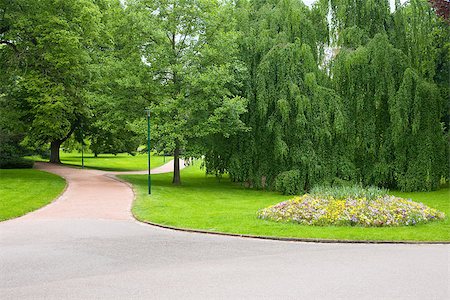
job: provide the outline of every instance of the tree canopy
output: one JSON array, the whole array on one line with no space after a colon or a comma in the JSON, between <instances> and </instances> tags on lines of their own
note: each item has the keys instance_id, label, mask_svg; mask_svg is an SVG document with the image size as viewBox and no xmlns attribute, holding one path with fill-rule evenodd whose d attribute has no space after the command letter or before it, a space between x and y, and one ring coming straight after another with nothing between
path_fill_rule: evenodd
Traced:
<instances>
[{"instance_id":1,"label":"tree canopy","mask_svg":"<svg viewBox=\"0 0 450 300\"><path fill-rule=\"evenodd\" d=\"M86 92L86 88L89 81L89 67L91 60L90 53L99 34L100 14L98 7L91 1L85 0L79 1L41 1L37 2L21 1L4 1L3 12L1 38L8 49L2 48L2 54L5 58L3 67L8 68L7 79L8 85L4 86L7 105L14 106L19 118L27 127L25 143L29 145L38 145L44 143L51 143L52 147L58 149L62 142L69 138L79 125L82 118L89 114L89 98ZM59 152L52 151L51 162L59 162Z\"/></svg>"},{"instance_id":2,"label":"tree canopy","mask_svg":"<svg viewBox=\"0 0 450 300\"><path fill-rule=\"evenodd\" d=\"M140 10L148 21L153 30L143 39L142 52L144 67L151 75L154 92L149 102L153 117L153 139L158 148L174 153L175 167L173 183L180 184L178 157L182 154L186 156L201 156L205 141L212 136L217 135L229 136L245 127L239 117L245 110L245 99L236 93L236 88L239 84L238 79L244 68L237 58L235 21L228 4L213 0L192 1L188 0L162 0L158 1L133 1L134 9Z\"/></svg>"},{"instance_id":3,"label":"tree canopy","mask_svg":"<svg viewBox=\"0 0 450 300\"><path fill-rule=\"evenodd\" d=\"M442 177L448 177L447 159L448 155L448 125L441 123L445 118L447 105L442 96L448 96L448 80L444 82L449 70L441 68L448 63L444 58L449 52L444 41L448 34L448 25L437 18L427 1L414 0L405 5L396 4L396 11L390 12L389 1L352 0L320 1L310 10L298 1L240 1L236 9L243 38L239 41L242 61L246 62L249 73L243 91L249 100L248 111L244 116L245 123L252 129L233 139L217 142L206 157L209 173L229 172L233 179L258 187L273 187L275 177L283 171L296 170L298 184L305 190L320 182L332 183L347 180L406 190L428 190L437 188Z\"/></svg>"},{"instance_id":4,"label":"tree canopy","mask_svg":"<svg viewBox=\"0 0 450 300\"><path fill-rule=\"evenodd\" d=\"M40 1L0 0L0 117L1 159L51 145L51 162L59 162L59 147L68 139L88 144L94 153L134 152L145 140L145 107L150 108L152 123L152 148L175 156L174 184L181 183L178 157L203 157L207 172L219 176L228 173L232 179L252 187L272 189L279 174L294 174L298 191L307 191L318 183L341 184L347 181L405 190L429 190L438 188L441 180L448 180L450 93L450 32L445 10L440 6L434 9L427 0L396 1L395 10L391 11L388 0L319 0L310 7L297 0L127 0L44 0Z\"/></svg>"}]
</instances>

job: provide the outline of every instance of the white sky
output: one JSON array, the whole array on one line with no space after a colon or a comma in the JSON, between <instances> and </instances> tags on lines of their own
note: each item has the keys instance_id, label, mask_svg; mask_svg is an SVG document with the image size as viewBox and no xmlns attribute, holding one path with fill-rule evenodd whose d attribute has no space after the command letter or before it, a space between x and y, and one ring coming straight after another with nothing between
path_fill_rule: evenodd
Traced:
<instances>
[{"instance_id":1,"label":"white sky","mask_svg":"<svg viewBox=\"0 0 450 300\"><path fill-rule=\"evenodd\" d=\"M308 5L310 5L316 1L317 0L303 0L304 3ZM395 0L388 0L390 1L391 9L393 10L395 7ZM400 1L402 4L406 2L408 0L402 0Z\"/></svg>"}]
</instances>

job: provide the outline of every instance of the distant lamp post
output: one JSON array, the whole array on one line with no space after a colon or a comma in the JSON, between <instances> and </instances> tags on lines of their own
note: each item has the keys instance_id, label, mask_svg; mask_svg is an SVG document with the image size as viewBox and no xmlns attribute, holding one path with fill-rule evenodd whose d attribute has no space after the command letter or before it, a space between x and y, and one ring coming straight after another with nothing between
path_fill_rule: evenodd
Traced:
<instances>
[{"instance_id":1,"label":"distant lamp post","mask_svg":"<svg viewBox=\"0 0 450 300\"><path fill-rule=\"evenodd\" d=\"M84 169L84 141L82 141L82 169Z\"/></svg>"},{"instance_id":2,"label":"distant lamp post","mask_svg":"<svg viewBox=\"0 0 450 300\"><path fill-rule=\"evenodd\" d=\"M151 174L150 170L151 168L150 157L151 153L150 148L150 108L146 108L145 111L146 111L147 119L147 141L148 159L148 194L151 194Z\"/></svg>"},{"instance_id":3,"label":"distant lamp post","mask_svg":"<svg viewBox=\"0 0 450 300\"><path fill-rule=\"evenodd\" d=\"M84 169L84 137L83 126L81 123L81 141L82 149L81 147L82 163L82 169Z\"/></svg>"}]
</instances>

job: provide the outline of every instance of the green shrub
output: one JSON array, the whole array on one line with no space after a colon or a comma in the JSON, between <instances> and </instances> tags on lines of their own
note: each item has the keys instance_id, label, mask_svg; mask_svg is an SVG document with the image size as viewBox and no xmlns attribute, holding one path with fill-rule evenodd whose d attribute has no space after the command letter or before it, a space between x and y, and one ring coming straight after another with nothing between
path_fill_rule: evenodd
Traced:
<instances>
[{"instance_id":1,"label":"green shrub","mask_svg":"<svg viewBox=\"0 0 450 300\"><path fill-rule=\"evenodd\" d=\"M365 198L369 200L373 200L387 195L388 191L377 187L362 187L361 185L341 186L330 186L320 185L313 188L310 193L312 197L327 198L344 199L351 198L355 199L360 198Z\"/></svg>"},{"instance_id":2,"label":"green shrub","mask_svg":"<svg viewBox=\"0 0 450 300\"><path fill-rule=\"evenodd\" d=\"M301 170L291 170L280 173L276 178L275 183L275 190L285 195L299 195L304 193L305 185L306 181L306 177Z\"/></svg>"},{"instance_id":3,"label":"green shrub","mask_svg":"<svg viewBox=\"0 0 450 300\"><path fill-rule=\"evenodd\" d=\"M32 160L27 159L23 158L10 158L12 159L2 160L0 162L0 169L19 169L32 168L34 164L34 161Z\"/></svg>"}]
</instances>

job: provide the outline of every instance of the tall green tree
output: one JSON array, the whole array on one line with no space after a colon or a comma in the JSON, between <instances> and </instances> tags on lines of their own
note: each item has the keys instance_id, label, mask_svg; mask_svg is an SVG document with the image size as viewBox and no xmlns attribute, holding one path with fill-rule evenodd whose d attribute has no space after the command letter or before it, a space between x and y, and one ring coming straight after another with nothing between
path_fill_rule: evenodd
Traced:
<instances>
[{"instance_id":1,"label":"tall green tree","mask_svg":"<svg viewBox=\"0 0 450 300\"><path fill-rule=\"evenodd\" d=\"M402 52L391 45L386 34L378 34L365 46L359 47L356 51L343 49L335 62L332 74L336 90L344 100L348 118L348 130L349 153L354 163L356 179L366 184L375 184L390 187L395 187L395 179L393 167L390 106L394 101L398 89L402 81L404 71L407 67L407 58Z\"/></svg>"},{"instance_id":2,"label":"tall green tree","mask_svg":"<svg viewBox=\"0 0 450 300\"><path fill-rule=\"evenodd\" d=\"M139 50L142 45L140 38L150 31L145 22L139 19L140 15L130 7L124 6L117 0L102 0L96 2L101 12L101 29L96 48L91 55L91 81L89 87L89 96L93 99L91 107L91 114L83 126L85 139L89 139L90 150L96 155L102 153L111 153L115 154L125 152L134 153L139 145L143 144L145 135L134 124L135 120L143 119L143 108L146 104L146 99L150 98L151 87L148 83L150 79L141 64L141 54Z\"/></svg>"},{"instance_id":3,"label":"tall green tree","mask_svg":"<svg viewBox=\"0 0 450 300\"><path fill-rule=\"evenodd\" d=\"M345 118L340 97L331 89L325 71L317 67L322 63L321 46L328 42L328 30L326 25L326 13L320 5L311 10L299 1L282 0L284 1L240 1L236 9L242 38L240 42L240 54L249 71L242 92L249 100L248 111L242 119L252 129L239 135L230 142L221 141L211 148L206 157L206 165L210 172L222 173L229 172L233 180L245 182L250 186L261 188L271 187L276 177L280 172L293 169L300 170L301 175L300 190L308 189L317 182L332 181L337 175L340 163L347 164L342 145Z\"/></svg>"},{"instance_id":4,"label":"tall green tree","mask_svg":"<svg viewBox=\"0 0 450 300\"><path fill-rule=\"evenodd\" d=\"M330 0L330 12L332 17L333 31L340 46L349 47L356 47L365 43L372 38L378 33L386 32L390 26L390 7L389 0Z\"/></svg>"},{"instance_id":5,"label":"tall green tree","mask_svg":"<svg viewBox=\"0 0 450 300\"><path fill-rule=\"evenodd\" d=\"M92 1L84 0L63 0L23 1L3 1L1 25L1 43L7 46L0 49L8 58L9 75L13 86L10 88L9 95L11 101L16 101L23 113L21 120L28 125L26 139L26 144L35 145L47 143L51 143L51 162L59 163L59 149L61 144L70 137L79 125L81 120L89 113L88 99L85 88L89 81L89 71L90 53L97 37L100 19L100 13L98 7Z\"/></svg>"},{"instance_id":6,"label":"tall green tree","mask_svg":"<svg viewBox=\"0 0 450 300\"><path fill-rule=\"evenodd\" d=\"M236 56L236 41L237 35L234 29L235 21L229 11L229 3L215 0L167 0L147 1L143 0L127 3L145 14L154 30L142 44L144 67L151 75L155 91L150 103L153 123L153 134L157 147L173 152L175 160L174 165L173 184L181 184L179 160L179 156L202 156L205 143L213 135L227 136L245 128L239 117L245 110L245 99L235 94L235 86L239 84L237 79L242 71L242 66Z\"/></svg>"},{"instance_id":7,"label":"tall green tree","mask_svg":"<svg viewBox=\"0 0 450 300\"><path fill-rule=\"evenodd\" d=\"M390 108L390 112L392 120L392 128L394 151L394 164L399 187L403 190L418 190L425 191L439 188L440 182L442 177L448 176L448 145L440 121L443 111L442 99L436 84L427 81L422 78L413 70L408 68L405 72L399 89Z\"/></svg>"},{"instance_id":8,"label":"tall green tree","mask_svg":"<svg viewBox=\"0 0 450 300\"><path fill-rule=\"evenodd\" d=\"M424 0L411 0L408 4L402 6L398 5L393 17L395 23L391 30L391 42L397 48L402 50L408 57L410 66L419 71L421 76L431 79L435 76L438 47L435 46L436 35L442 21L439 20L428 1Z\"/></svg>"},{"instance_id":9,"label":"tall green tree","mask_svg":"<svg viewBox=\"0 0 450 300\"><path fill-rule=\"evenodd\" d=\"M242 37L239 41L241 58L247 64L248 72L242 92L249 101L248 112L242 118L252 130L240 134L230 142L218 138L211 146L206 158L207 171L218 174L229 172L232 178L258 188L271 186L276 176L283 171L294 169L300 189L306 190L313 184L325 181L332 182L334 178L355 180L363 183L407 190L421 190L437 188L441 176L447 177L442 159L448 156L448 145L443 144L447 128L439 123L446 116L441 95L446 95L447 61L446 38L449 29L437 20L426 0L415 0L403 5L398 2L396 11L391 15L388 1L350 0L320 1L311 9L296 1L238 1L236 7ZM332 48L330 69L323 62L321 47L328 42ZM422 136L426 145L416 142L420 131L428 136ZM325 27L328 10L332 17L329 27ZM420 112L428 102L431 109L427 112ZM409 128L413 123L412 119L416 120L417 131ZM400 121L407 126L398 128ZM441 92L436 92L436 83Z\"/></svg>"},{"instance_id":10,"label":"tall green tree","mask_svg":"<svg viewBox=\"0 0 450 300\"><path fill-rule=\"evenodd\" d=\"M442 95L446 94L448 82L443 84L443 78L447 78L449 70L441 67L446 65L444 57L448 55L444 37L448 35L448 27L443 31L444 22L438 20L427 1L423 0L414 0L402 6L398 1L389 26L382 29L372 38L368 35L357 43L343 43L338 56L335 60L332 72L335 88L345 101L345 106L349 113L350 140L354 141L352 150L353 160L356 170L356 178L366 184L372 184L405 190L428 190L437 188L442 177L448 177L448 167L444 161L448 154L448 146L445 142L445 132L449 130L441 122L446 114ZM346 28L338 29L345 35Z\"/></svg>"}]
</instances>

